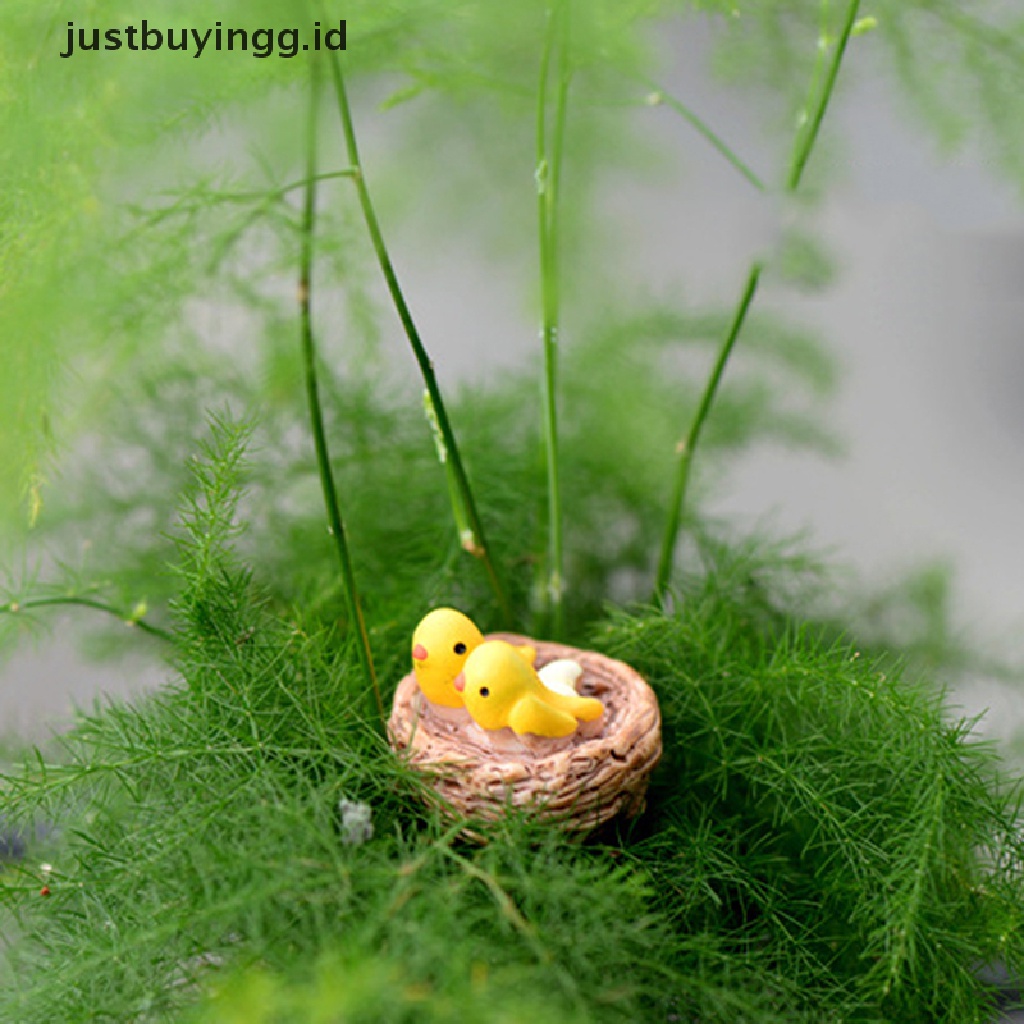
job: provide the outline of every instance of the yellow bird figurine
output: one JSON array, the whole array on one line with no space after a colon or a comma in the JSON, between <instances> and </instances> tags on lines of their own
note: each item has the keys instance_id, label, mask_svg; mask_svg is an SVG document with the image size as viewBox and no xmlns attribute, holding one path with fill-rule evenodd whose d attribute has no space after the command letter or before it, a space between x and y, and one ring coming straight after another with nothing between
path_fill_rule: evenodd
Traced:
<instances>
[{"instance_id":1,"label":"yellow bird figurine","mask_svg":"<svg viewBox=\"0 0 1024 1024\"><path fill-rule=\"evenodd\" d=\"M566 695L552 691L542 683L537 673L511 644L497 640L483 642L474 649L466 660L461 676L454 681L456 689L461 690L467 710L476 723L486 730L493 731L508 726L518 736L529 733L544 737L566 737L577 731L577 720L592 721L600 717L604 710L603 704L595 698Z\"/></svg>"},{"instance_id":2,"label":"yellow bird figurine","mask_svg":"<svg viewBox=\"0 0 1024 1024\"><path fill-rule=\"evenodd\" d=\"M449 708L462 708L464 704L462 696L455 688L454 681L462 670L467 658L484 640L478 628L466 615L452 608L442 607L429 612L421 621L414 632L412 640L412 655L414 671L421 690L431 703ZM513 648L531 667L536 657L536 649L527 645Z\"/></svg>"},{"instance_id":3,"label":"yellow bird figurine","mask_svg":"<svg viewBox=\"0 0 1024 1024\"><path fill-rule=\"evenodd\" d=\"M473 622L461 612L450 608L438 608L427 614L421 621L414 632L412 640L412 655L414 671L421 690L430 702L449 708L462 708L464 703L462 696L454 687L454 679L461 672L469 654L484 642L482 634Z\"/></svg>"}]
</instances>

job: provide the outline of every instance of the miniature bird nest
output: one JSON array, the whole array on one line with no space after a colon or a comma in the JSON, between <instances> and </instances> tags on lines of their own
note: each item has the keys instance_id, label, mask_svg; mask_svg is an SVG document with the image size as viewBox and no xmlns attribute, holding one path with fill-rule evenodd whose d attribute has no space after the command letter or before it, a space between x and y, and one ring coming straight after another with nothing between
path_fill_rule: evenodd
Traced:
<instances>
[{"instance_id":1,"label":"miniature bird nest","mask_svg":"<svg viewBox=\"0 0 1024 1024\"><path fill-rule=\"evenodd\" d=\"M541 739L520 752L495 751L478 729L430 714L413 672L403 678L397 688L388 727L389 740L395 752L406 755L410 764L430 777L433 787L449 808L466 817L498 818L508 807L529 808L544 818L558 820L569 830L585 834L621 813L631 817L642 812L649 777L661 754L661 718L656 696L647 683L628 665L596 653L509 634L495 634L490 637L537 648L536 668L560 658L571 658L584 668L578 686L579 694L599 698L606 708L599 734L590 736L583 730L556 744Z\"/></svg>"}]
</instances>

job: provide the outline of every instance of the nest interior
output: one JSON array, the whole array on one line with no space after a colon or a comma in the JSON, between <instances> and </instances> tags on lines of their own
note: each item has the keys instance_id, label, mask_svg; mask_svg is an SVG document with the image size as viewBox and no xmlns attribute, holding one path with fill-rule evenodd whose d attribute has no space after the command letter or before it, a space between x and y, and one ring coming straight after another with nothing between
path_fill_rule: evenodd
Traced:
<instances>
[{"instance_id":1,"label":"nest interior","mask_svg":"<svg viewBox=\"0 0 1024 1024\"><path fill-rule=\"evenodd\" d=\"M642 811L649 777L661 754L661 720L656 696L648 684L627 664L593 652L511 634L494 634L487 638L536 647L538 668L561 657L577 661L584 670L577 686L581 695L597 697L606 707L599 733L593 735L581 729L566 741L531 740L520 749L496 749L479 728L433 714L411 672L398 684L388 728L390 744L417 769L428 773L436 790L449 806L462 815L494 818L507 807L531 807L545 817L557 818L574 831L589 831L622 812L630 817Z\"/></svg>"}]
</instances>

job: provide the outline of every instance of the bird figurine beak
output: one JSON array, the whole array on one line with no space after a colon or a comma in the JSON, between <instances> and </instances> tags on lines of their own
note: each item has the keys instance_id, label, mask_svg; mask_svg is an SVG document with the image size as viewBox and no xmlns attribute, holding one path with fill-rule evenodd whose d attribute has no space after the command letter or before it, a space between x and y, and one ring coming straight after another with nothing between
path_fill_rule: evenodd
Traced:
<instances>
[{"instance_id":1,"label":"bird figurine beak","mask_svg":"<svg viewBox=\"0 0 1024 1024\"><path fill-rule=\"evenodd\" d=\"M420 661L426 660L428 656L428 650L421 644L416 644L412 652L413 659Z\"/></svg>"},{"instance_id":2,"label":"bird figurine beak","mask_svg":"<svg viewBox=\"0 0 1024 1024\"><path fill-rule=\"evenodd\" d=\"M464 672L460 672L453 681L454 688L460 693L464 691L466 681Z\"/></svg>"}]
</instances>

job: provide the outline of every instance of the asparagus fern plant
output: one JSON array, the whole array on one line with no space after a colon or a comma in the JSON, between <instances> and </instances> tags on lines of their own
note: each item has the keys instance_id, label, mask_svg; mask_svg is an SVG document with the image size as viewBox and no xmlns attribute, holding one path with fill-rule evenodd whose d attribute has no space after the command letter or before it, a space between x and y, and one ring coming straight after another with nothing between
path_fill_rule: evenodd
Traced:
<instances>
[{"instance_id":1,"label":"asparagus fern plant","mask_svg":"<svg viewBox=\"0 0 1024 1024\"><path fill-rule=\"evenodd\" d=\"M834 372L820 343L756 305L761 280L786 273L785 253L759 253L732 310L641 301L597 202L607 173L642 173L635 115L656 104L669 131L690 131L754 188L802 204L833 100L869 45L948 141L975 132L1021 182L1024 63L1013 14L936 1L645 4L541 0L513 5L226 3L218 29L248 29L231 51L85 50L94 27L126 34L135 8L112 2L9 5L0 17L0 110L6 186L0 204L0 317L5 584L0 627L10 641L57 610L73 608L116 648L142 642L169 666L166 686L131 703L105 702L3 776L4 817L56 827L4 881L6 955L0 999L4 1019L23 1021L579 1020L984 1021L995 1003L983 968L1024 960L1019 789L991 750L945 708L939 684L962 664L953 648L892 633L881 602L867 616L827 598L835 578L804 546L740 536L700 514L700 498L732 454L764 439L827 450L834 444L820 411ZM441 601L465 608L484 628L521 627L630 660L655 686L664 712L665 752L644 815L580 844L524 815L472 826L487 842L473 846L387 746L381 723L419 615ZM403 210L440 243L497 248L523 278L540 337L537 366L459 391L447 384L402 284L394 224ZM739 144L664 87L655 39L698 18L713 23L721 68L759 93L779 136L777 173L752 169ZM207 26L203 5L154 2L146 20L161 30ZM341 17L347 20L347 51L287 50ZM383 357L392 332L408 344L414 384ZM394 126L387 155L359 142L380 121ZM671 372L693 350L709 365L707 376ZM370 814L372 835L345 822L353 805ZM253 60L260 25L278 50Z\"/></svg>"}]
</instances>

